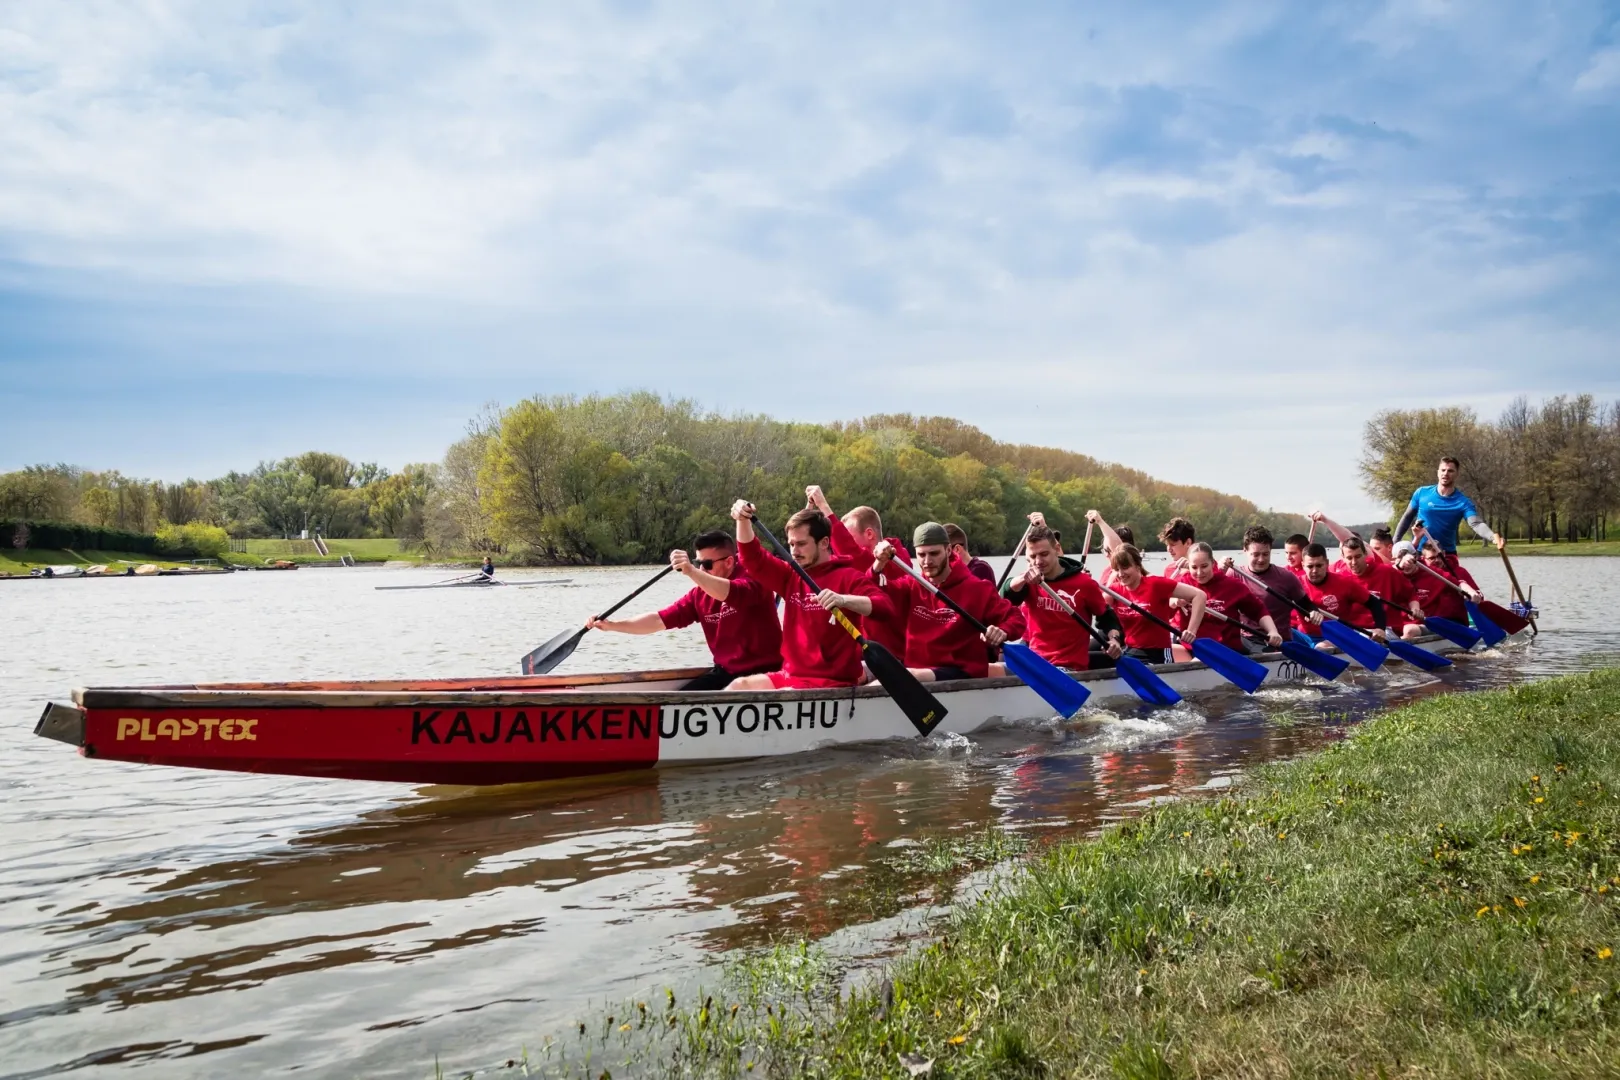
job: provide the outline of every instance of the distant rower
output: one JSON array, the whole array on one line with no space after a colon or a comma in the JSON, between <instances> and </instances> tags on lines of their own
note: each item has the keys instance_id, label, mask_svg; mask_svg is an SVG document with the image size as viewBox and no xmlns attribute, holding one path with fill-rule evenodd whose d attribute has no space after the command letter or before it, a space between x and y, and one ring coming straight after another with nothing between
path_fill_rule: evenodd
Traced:
<instances>
[{"instance_id":1,"label":"distant rower","mask_svg":"<svg viewBox=\"0 0 1620 1080\"><path fill-rule=\"evenodd\" d=\"M1063 608L1065 604L1082 620L1094 623L1111 644L1107 651L1107 661L1116 660L1123 652L1123 631L1117 616L1096 583L1076 560L1064 555L1058 533L1047 526L1039 513L1033 513L1025 551L1030 566L1025 573L1008 581L1003 593L1010 602L1024 606L1027 644L1041 657L1061 667L1083 670L1091 666L1092 635Z\"/></svg>"},{"instance_id":2,"label":"distant rower","mask_svg":"<svg viewBox=\"0 0 1620 1080\"><path fill-rule=\"evenodd\" d=\"M869 506L857 506L840 518L833 513L821 487L812 484L806 488L807 508L820 511L829 521L831 554L847 560L855 569L864 573L869 570L875 560L873 553L875 546L886 539L896 549L893 557L908 565L911 560L899 538L884 537L881 519L877 511ZM869 639L882 645L897 657L904 659L906 644L906 611L896 610L865 619L863 629Z\"/></svg>"}]
</instances>

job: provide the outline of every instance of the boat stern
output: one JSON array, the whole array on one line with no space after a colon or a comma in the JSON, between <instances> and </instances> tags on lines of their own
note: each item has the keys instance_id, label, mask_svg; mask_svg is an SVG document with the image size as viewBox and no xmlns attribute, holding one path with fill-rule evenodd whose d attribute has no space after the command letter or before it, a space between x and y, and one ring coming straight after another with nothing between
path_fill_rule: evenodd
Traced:
<instances>
[{"instance_id":1,"label":"boat stern","mask_svg":"<svg viewBox=\"0 0 1620 1080\"><path fill-rule=\"evenodd\" d=\"M85 712L78 707L51 702L46 707L34 731L35 735L55 740L77 747L82 746L85 732Z\"/></svg>"}]
</instances>

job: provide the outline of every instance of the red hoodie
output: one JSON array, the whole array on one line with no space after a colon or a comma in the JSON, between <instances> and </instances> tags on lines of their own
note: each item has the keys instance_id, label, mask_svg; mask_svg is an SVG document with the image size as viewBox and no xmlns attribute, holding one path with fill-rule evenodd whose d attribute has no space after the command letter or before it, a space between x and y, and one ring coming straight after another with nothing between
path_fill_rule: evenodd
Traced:
<instances>
[{"instance_id":1,"label":"red hoodie","mask_svg":"<svg viewBox=\"0 0 1620 1080\"><path fill-rule=\"evenodd\" d=\"M1426 615L1445 618L1468 625L1468 615L1463 596L1453 588L1422 568L1417 568L1413 576L1406 577L1414 589L1420 604ZM1436 568L1429 564L1422 564L1440 575L1448 582L1457 582L1457 576L1442 568Z\"/></svg>"},{"instance_id":2,"label":"red hoodie","mask_svg":"<svg viewBox=\"0 0 1620 1080\"><path fill-rule=\"evenodd\" d=\"M1020 589L1008 589L1008 600L1024 606L1026 625L1025 642L1038 654L1050 662L1060 666L1078 670L1088 669L1093 638L1064 608L1041 588L1025 586ZM1108 601L1095 581L1083 570L1077 568L1046 584L1081 618L1089 622L1110 610Z\"/></svg>"},{"instance_id":3,"label":"red hoodie","mask_svg":"<svg viewBox=\"0 0 1620 1080\"><path fill-rule=\"evenodd\" d=\"M1393 631L1399 633L1404 627L1417 621L1411 616L1410 605L1417 595L1413 585L1404 574L1388 563L1373 562L1370 554L1364 563L1365 573L1355 575L1341 558L1329 568L1334 572L1353 577L1373 594L1385 601L1388 624Z\"/></svg>"},{"instance_id":4,"label":"red hoodie","mask_svg":"<svg viewBox=\"0 0 1620 1080\"><path fill-rule=\"evenodd\" d=\"M973 679L988 675L987 651L980 632L908 574L898 571L889 574L885 588L897 607L906 611L905 664L912 668L958 667ZM1020 638L1026 629L1023 615L997 592L993 584L974 576L963 562L952 560L944 583L938 587L979 622L1003 628L1010 640Z\"/></svg>"},{"instance_id":5,"label":"red hoodie","mask_svg":"<svg viewBox=\"0 0 1620 1080\"><path fill-rule=\"evenodd\" d=\"M740 572L731 577L729 592L725 601L716 600L700 587L694 587L674 603L657 613L666 629L675 629L700 621L715 664L733 674L748 674L781 669L782 634L773 595L769 589Z\"/></svg>"},{"instance_id":6,"label":"red hoodie","mask_svg":"<svg viewBox=\"0 0 1620 1080\"><path fill-rule=\"evenodd\" d=\"M765 551L757 539L739 545L739 554L746 573L783 599L783 671L790 676L833 681L854 685L862 678L861 648L831 613L815 602L815 596L787 563ZM870 598L876 617L892 617L894 608L887 595L867 574L855 569L847 559L834 557L807 570L818 587ZM851 614L851 619L859 627L862 621Z\"/></svg>"},{"instance_id":7,"label":"red hoodie","mask_svg":"<svg viewBox=\"0 0 1620 1080\"><path fill-rule=\"evenodd\" d=\"M870 639L882 645L897 657L904 658L906 639L906 611L902 605L893 615L885 617L869 617L864 620L863 629ZM854 568L864 573L868 571L876 560L871 551L860 546L853 535L837 516L829 516L831 549L834 556L847 559ZM911 561L904 544L897 538L885 538L895 551L894 557L909 566ZM884 577L904 577L904 571L896 571Z\"/></svg>"},{"instance_id":8,"label":"red hoodie","mask_svg":"<svg viewBox=\"0 0 1620 1080\"><path fill-rule=\"evenodd\" d=\"M1181 581L1203 591L1206 596L1206 609L1227 617L1226 621L1206 615L1200 626L1197 637L1201 639L1214 639L1236 650L1242 651L1244 635L1238 623L1238 618L1252 627L1259 628L1261 617L1269 613L1245 583L1217 568L1207 583L1200 583L1189 572ZM1179 629L1185 629L1188 617L1187 612L1178 608L1173 623Z\"/></svg>"},{"instance_id":9,"label":"red hoodie","mask_svg":"<svg viewBox=\"0 0 1620 1080\"><path fill-rule=\"evenodd\" d=\"M1307 575L1300 578L1310 600L1325 612L1354 627L1365 629L1372 629L1376 625L1368 604L1372 594L1358 579L1348 574L1337 573L1330 570L1321 584L1313 583ZM1296 626L1309 636L1321 637L1320 628L1295 611L1294 618Z\"/></svg>"}]
</instances>

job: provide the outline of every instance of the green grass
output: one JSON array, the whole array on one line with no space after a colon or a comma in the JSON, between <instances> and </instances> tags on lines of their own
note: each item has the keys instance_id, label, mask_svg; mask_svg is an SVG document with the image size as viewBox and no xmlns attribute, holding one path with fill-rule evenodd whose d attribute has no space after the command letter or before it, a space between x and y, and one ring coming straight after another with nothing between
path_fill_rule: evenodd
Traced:
<instances>
[{"instance_id":1,"label":"green grass","mask_svg":"<svg viewBox=\"0 0 1620 1080\"><path fill-rule=\"evenodd\" d=\"M47 566L114 564L121 570L124 562L136 564L152 563L162 567L189 565L190 559L176 560L136 553L103 551L91 551L73 552L64 550L0 548L0 574L26 575L34 568Z\"/></svg>"},{"instance_id":2,"label":"green grass","mask_svg":"<svg viewBox=\"0 0 1620 1080\"><path fill-rule=\"evenodd\" d=\"M334 560L345 554L361 562L404 561L418 562L427 560L421 552L402 549L400 541L390 538L370 538L366 539L325 540L331 556L321 556L316 552L313 541L270 539L254 539L246 541L248 560L255 563L271 560L282 559L297 562L318 562Z\"/></svg>"},{"instance_id":3,"label":"green grass","mask_svg":"<svg viewBox=\"0 0 1620 1080\"><path fill-rule=\"evenodd\" d=\"M1525 541L1509 541L1508 550L1509 557L1520 556L1538 556L1547 555L1570 556L1578 555L1585 556L1597 555L1620 556L1620 539L1607 541L1586 541L1553 543L1549 541L1538 541L1533 543Z\"/></svg>"},{"instance_id":4,"label":"green grass","mask_svg":"<svg viewBox=\"0 0 1620 1080\"><path fill-rule=\"evenodd\" d=\"M942 936L848 997L838 994L840 971L809 946L788 944L754 959L716 996L654 1011L655 1045L633 1025L605 1025L589 1061L559 1055L559 1074L595 1076L643 1053L635 1069L672 1075L902 1077L931 1060L930 1077L1101 1076L1152 1078L1207 1076L1615 1076L1620 1070L1620 674L1611 670L1492 692L1438 696L1366 723L1350 740L1297 762L1261 769L1232 797L1160 807L1091 841L1062 842L1029 859L1019 874L954 915Z\"/></svg>"}]
</instances>

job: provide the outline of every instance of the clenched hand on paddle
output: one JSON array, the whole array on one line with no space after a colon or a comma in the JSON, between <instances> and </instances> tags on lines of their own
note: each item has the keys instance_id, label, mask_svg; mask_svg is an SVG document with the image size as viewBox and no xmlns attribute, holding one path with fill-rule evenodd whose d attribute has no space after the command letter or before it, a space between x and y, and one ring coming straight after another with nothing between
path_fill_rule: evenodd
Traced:
<instances>
[{"instance_id":1,"label":"clenched hand on paddle","mask_svg":"<svg viewBox=\"0 0 1620 1080\"><path fill-rule=\"evenodd\" d=\"M758 519L752 504L740 500L734 505L732 515L739 525L739 541L747 540L741 534L745 527L762 535L836 621L860 646L864 662L873 675L922 736L927 736L946 716L947 710L897 658L885 648L865 637L840 609L836 593L821 588L793 555Z\"/></svg>"}]
</instances>

